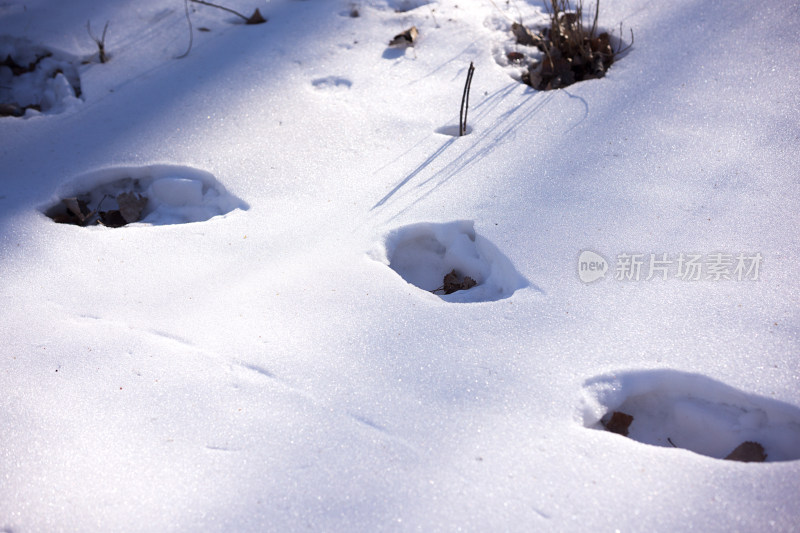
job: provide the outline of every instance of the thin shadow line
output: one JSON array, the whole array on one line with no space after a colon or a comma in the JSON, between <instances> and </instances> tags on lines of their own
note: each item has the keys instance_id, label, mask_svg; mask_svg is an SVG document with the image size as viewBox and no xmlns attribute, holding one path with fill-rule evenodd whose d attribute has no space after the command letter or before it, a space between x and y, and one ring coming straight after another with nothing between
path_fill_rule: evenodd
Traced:
<instances>
[{"instance_id":1,"label":"thin shadow line","mask_svg":"<svg viewBox=\"0 0 800 533\"><path fill-rule=\"evenodd\" d=\"M415 177L446 150L457 138L453 137L440 146L437 150L410 173L369 210L372 211L382 206L405 185ZM514 82L496 91L491 95L481 100L474 108L476 111L474 115L476 121L495 108L512 92L518 87L518 83ZM424 141L428 137L425 137L399 156L376 171L377 174L390 166L411 152ZM493 105L486 105L491 102Z\"/></svg>"},{"instance_id":2,"label":"thin shadow line","mask_svg":"<svg viewBox=\"0 0 800 533\"><path fill-rule=\"evenodd\" d=\"M453 137L442 145L422 163L388 193L369 210L371 211L383 205L406 184L415 177L431 163L445 151L448 147L454 143L457 138Z\"/></svg>"},{"instance_id":3,"label":"thin shadow line","mask_svg":"<svg viewBox=\"0 0 800 533\"><path fill-rule=\"evenodd\" d=\"M571 127L567 130L566 134L570 132L584 121L585 121L589 114L589 109L588 104L584 98L576 95L571 94L569 91L562 89L562 91L570 98L579 100L583 104L584 108L584 114L582 118Z\"/></svg>"},{"instance_id":4,"label":"thin shadow line","mask_svg":"<svg viewBox=\"0 0 800 533\"><path fill-rule=\"evenodd\" d=\"M473 163L482 159L492 151L493 147L499 144L516 129L541 110L554 96L553 92L548 92L539 102L503 128L500 128L513 117L525 103L541 92L536 92L529 95L524 102L502 114L491 128L482 133L482 139L465 151L460 158L436 172L416 187L422 187L426 184L438 179L438 182L405 207L396 213L391 219L396 218L427 197L465 168ZM490 134L500 130L496 137Z\"/></svg>"}]
</instances>

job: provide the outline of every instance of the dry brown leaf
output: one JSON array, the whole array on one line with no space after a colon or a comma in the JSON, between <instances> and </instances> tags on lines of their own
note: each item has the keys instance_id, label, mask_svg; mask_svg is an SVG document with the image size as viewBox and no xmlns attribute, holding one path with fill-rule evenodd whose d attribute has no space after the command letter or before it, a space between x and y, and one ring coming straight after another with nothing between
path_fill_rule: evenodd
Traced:
<instances>
[{"instance_id":1,"label":"dry brown leaf","mask_svg":"<svg viewBox=\"0 0 800 533\"><path fill-rule=\"evenodd\" d=\"M460 290L467 290L477 285L477 282L472 278L466 275L462 280L454 269L452 271L444 276L442 287L436 289L432 291L430 291L435 293L441 291L446 295L447 295Z\"/></svg>"},{"instance_id":2,"label":"dry brown leaf","mask_svg":"<svg viewBox=\"0 0 800 533\"><path fill-rule=\"evenodd\" d=\"M142 211L147 204L147 198L136 193L129 192L119 194L116 198L119 208L119 212L126 223L131 223L136 222L140 219Z\"/></svg>"},{"instance_id":3,"label":"dry brown leaf","mask_svg":"<svg viewBox=\"0 0 800 533\"><path fill-rule=\"evenodd\" d=\"M619 411L614 411L608 422L603 423L606 429L611 432L626 436L628 435L628 429L634 418L633 416Z\"/></svg>"},{"instance_id":4,"label":"dry brown leaf","mask_svg":"<svg viewBox=\"0 0 800 533\"><path fill-rule=\"evenodd\" d=\"M97 223L104 226L114 228L124 227L128 223L120 212L119 210L111 210L109 211L102 211L98 213L99 217Z\"/></svg>"},{"instance_id":5,"label":"dry brown leaf","mask_svg":"<svg viewBox=\"0 0 800 533\"><path fill-rule=\"evenodd\" d=\"M416 26L412 26L412 27L405 31L397 35L390 41L389 46L403 47L404 46L413 46L413 45L417 39L419 33Z\"/></svg>"},{"instance_id":6,"label":"dry brown leaf","mask_svg":"<svg viewBox=\"0 0 800 533\"><path fill-rule=\"evenodd\" d=\"M87 201L81 198L73 197L62 198L60 203L53 206L44 213L56 223L85 226L91 223L96 215L96 210L90 210Z\"/></svg>"},{"instance_id":7,"label":"dry brown leaf","mask_svg":"<svg viewBox=\"0 0 800 533\"><path fill-rule=\"evenodd\" d=\"M82 223L93 214L91 213L86 202L77 198L72 197L62 199L62 202L65 206L68 212L78 219Z\"/></svg>"},{"instance_id":8,"label":"dry brown leaf","mask_svg":"<svg viewBox=\"0 0 800 533\"><path fill-rule=\"evenodd\" d=\"M256 8L252 15L246 20L245 24L252 25L259 24L267 22L267 20L261 14L258 8Z\"/></svg>"},{"instance_id":9,"label":"dry brown leaf","mask_svg":"<svg viewBox=\"0 0 800 533\"><path fill-rule=\"evenodd\" d=\"M744 462L764 462L767 456L762 445L757 442L747 441L741 444L736 448L727 456L723 459Z\"/></svg>"},{"instance_id":10,"label":"dry brown leaf","mask_svg":"<svg viewBox=\"0 0 800 533\"><path fill-rule=\"evenodd\" d=\"M540 45L541 39L524 26L518 23L514 22L511 28L512 32L515 37L518 44L532 46Z\"/></svg>"},{"instance_id":11,"label":"dry brown leaf","mask_svg":"<svg viewBox=\"0 0 800 533\"><path fill-rule=\"evenodd\" d=\"M511 63L515 63L517 64L522 62L525 58L525 57L522 53L514 51L511 51L506 54L507 59Z\"/></svg>"},{"instance_id":12,"label":"dry brown leaf","mask_svg":"<svg viewBox=\"0 0 800 533\"><path fill-rule=\"evenodd\" d=\"M0 117L20 117L24 115L25 111L22 107L14 103L0 103Z\"/></svg>"}]
</instances>

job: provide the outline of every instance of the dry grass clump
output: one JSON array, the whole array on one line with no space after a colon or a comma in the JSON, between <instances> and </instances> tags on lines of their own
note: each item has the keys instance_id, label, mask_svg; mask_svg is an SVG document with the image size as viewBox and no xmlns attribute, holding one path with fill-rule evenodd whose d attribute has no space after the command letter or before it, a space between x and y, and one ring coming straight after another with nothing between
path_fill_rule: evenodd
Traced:
<instances>
[{"instance_id":1,"label":"dry grass clump","mask_svg":"<svg viewBox=\"0 0 800 533\"><path fill-rule=\"evenodd\" d=\"M579 81L603 77L618 55L633 46L633 34L631 30L631 42L627 47L614 49L607 31L598 33L599 0L596 0L592 26L584 25L583 14L583 0L579 0L573 9L571 0L550 0L548 11L550 22L549 26L535 33L517 22L512 25L512 30L519 44L538 47L544 54L542 61L534 61L523 75L522 81L538 90L548 90L562 88Z\"/></svg>"}]
</instances>

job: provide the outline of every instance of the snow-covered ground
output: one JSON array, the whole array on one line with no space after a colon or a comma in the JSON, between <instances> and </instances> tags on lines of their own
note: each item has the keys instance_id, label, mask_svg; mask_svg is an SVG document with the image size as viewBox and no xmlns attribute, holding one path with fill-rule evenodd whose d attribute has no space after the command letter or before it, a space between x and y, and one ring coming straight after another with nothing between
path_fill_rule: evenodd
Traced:
<instances>
[{"instance_id":1,"label":"snow-covered ground","mask_svg":"<svg viewBox=\"0 0 800 533\"><path fill-rule=\"evenodd\" d=\"M0 2L0 52L21 65L39 60L44 71L19 74L0 56L0 98L27 96L25 117L0 117L0 532L48 531L678 531L797 531L800 523L800 219L800 74L800 11L796 2L703 0L601 2L600 25L634 44L603 78L541 93L519 83L503 58L514 46L510 23L544 24L541 2L485 0L228 0L223 4L248 15L257 7L269 22L252 26L217 8L190 4L194 42L191 51L183 1L132 2L9 0ZM151 196L140 221L120 228L58 224L43 214L71 195L98 199L128 191ZM462 92L469 62L474 62L468 136L456 137ZM764 445L765 464L721 460L745 440ZM602 430L602 419L617 409L633 416L629 438ZM449 295L430 293L454 269L478 285ZM414 48L388 48L388 41L413 25L420 31ZM103 65L85 22L96 36L109 21Z\"/></svg>"}]
</instances>

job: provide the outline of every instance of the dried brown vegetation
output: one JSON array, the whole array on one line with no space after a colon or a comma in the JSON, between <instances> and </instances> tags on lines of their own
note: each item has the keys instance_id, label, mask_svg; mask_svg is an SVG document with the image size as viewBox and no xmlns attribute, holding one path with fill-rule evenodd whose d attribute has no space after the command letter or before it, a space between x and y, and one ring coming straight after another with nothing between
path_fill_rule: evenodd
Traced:
<instances>
[{"instance_id":1,"label":"dried brown vegetation","mask_svg":"<svg viewBox=\"0 0 800 533\"><path fill-rule=\"evenodd\" d=\"M571 0L549 0L549 26L539 31L533 31L519 23L512 24L512 31L518 44L538 47L545 55L541 61L533 61L523 75L522 81L538 90L549 90L565 87L579 81L603 77L618 55L633 46L633 34L631 30L631 43L624 48L620 45L614 50L609 33L598 31L599 0L596 0L593 18L591 25L584 24L584 13L583 0L579 0L573 8Z\"/></svg>"}]
</instances>

